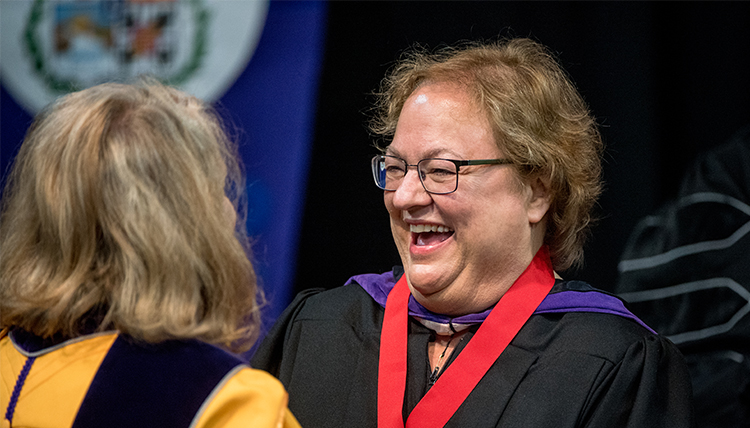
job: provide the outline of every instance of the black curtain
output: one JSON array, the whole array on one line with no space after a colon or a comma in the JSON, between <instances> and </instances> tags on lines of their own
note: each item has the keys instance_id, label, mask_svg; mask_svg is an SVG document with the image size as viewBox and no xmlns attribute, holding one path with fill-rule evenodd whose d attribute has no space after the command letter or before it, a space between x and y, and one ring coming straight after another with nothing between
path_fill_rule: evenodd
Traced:
<instances>
[{"instance_id":1,"label":"black curtain","mask_svg":"<svg viewBox=\"0 0 750 428\"><path fill-rule=\"evenodd\" d=\"M616 264L633 224L673 196L685 168L698 153L722 143L750 120L750 4L742 2L368 2L333 1L329 5L326 50L318 101L315 135L300 243L295 286L297 291L312 287L329 288L343 284L348 277L357 273L386 271L399 262L381 195L372 182L368 161L375 151L365 125L372 92L400 52L416 43L432 48L461 41L502 37L529 37L546 45L556 54L597 117L606 146L604 165L605 191L596 210L600 219L586 248L585 266L576 272L564 272L562 276L586 280L609 291L617 278Z\"/></svg>"}]
</instances>

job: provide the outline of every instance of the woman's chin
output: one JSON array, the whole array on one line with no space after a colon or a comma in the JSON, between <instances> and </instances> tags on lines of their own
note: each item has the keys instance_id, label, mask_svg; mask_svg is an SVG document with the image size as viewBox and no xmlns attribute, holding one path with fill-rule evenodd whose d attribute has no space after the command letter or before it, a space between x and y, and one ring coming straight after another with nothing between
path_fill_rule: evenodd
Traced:
<instances>
[{"instance_id":1,"label":"woman's chin","mask_svg":"<svg viewBox=\"0 0 750 428\"><path fill-rule=\"evenodd\" d=\"M443 275L431 266L423 265L413 265L405 269L406 273L412 292L415 292L423 296L428 297L443 290L446 286L447 282Z\"/></svg>"},{"instance_id":2,"label":"woman's chin","mask_svg":"<svg viewBox=\"0 0 750 428\"><path fill-rule=\"evenodd\" d=\"M412 271L407 276L409 283L411 293L420 304L429 310L439 313L438 309L450 306L445 302L449 282L445 280L442 276L432 272L416 271Z\"/></svg>"}]
</instances>

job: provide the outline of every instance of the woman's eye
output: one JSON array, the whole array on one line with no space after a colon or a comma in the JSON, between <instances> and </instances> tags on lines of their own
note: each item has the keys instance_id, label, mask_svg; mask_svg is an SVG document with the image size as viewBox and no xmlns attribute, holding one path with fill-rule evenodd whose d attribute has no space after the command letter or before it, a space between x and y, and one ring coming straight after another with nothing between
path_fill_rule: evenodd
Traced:
<instances>
[{"instance_id":1,"label":"woman's eye","mask_svg":"<svg viewBox=\"0 0 750 428\"><path fill-rule=\"evenodd\" d=\"M437 168L433 168L428 171L427 174L433 176L437 177L440 176L449 176L454 174L454 172L450 170Z\"/></svg>"},{"instance_id":2,"label":"woman's eye","mask_svg":"<svg viewBox=\"0 0 750 428\"><path fill-rule=\"evenodd\" d=\"M386 165L384 168L387 174L404 174L404 170L403 166L393 165Z\"/></svg>"}]
</instances>

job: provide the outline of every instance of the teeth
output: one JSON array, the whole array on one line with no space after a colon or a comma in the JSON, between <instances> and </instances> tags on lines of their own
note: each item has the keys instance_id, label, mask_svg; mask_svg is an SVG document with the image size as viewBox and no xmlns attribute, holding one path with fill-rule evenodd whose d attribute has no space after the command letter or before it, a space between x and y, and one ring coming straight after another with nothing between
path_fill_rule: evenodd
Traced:
<instances>
[{"instance_id":1,"label":"teeth","mask_svg":"<svg viewBox=\"0 0 750 428\"><path fill-rule=\"evenodd\" d=\"M440 225L433 225L419 224L417 225L410 225L410 231L414 233L435 232L449 232L454 231L450 228L445 226Z\"/></svg>"}]
</instances>

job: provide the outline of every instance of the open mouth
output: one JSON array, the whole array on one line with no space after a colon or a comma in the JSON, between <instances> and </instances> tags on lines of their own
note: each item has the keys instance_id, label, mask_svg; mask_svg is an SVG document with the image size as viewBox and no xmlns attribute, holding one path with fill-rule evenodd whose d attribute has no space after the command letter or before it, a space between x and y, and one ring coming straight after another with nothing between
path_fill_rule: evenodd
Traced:
<instances>
[{"instance_id":1,"label":"open mouth","mask_svg":"<svg viewBox=\"0 0 750 428\"><path fill-rule=\"evenodd\" d=\"M418 224L420 225L410 225L410 230L412 233L412 241L415 246L426 246L435 245L445 241L453 235L454 231L446 226L436 225Z\"/></svg>"}]
</instances>

